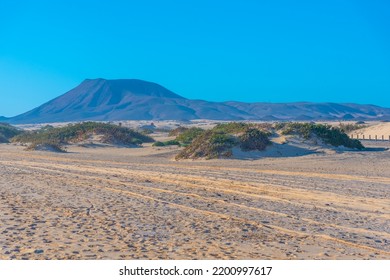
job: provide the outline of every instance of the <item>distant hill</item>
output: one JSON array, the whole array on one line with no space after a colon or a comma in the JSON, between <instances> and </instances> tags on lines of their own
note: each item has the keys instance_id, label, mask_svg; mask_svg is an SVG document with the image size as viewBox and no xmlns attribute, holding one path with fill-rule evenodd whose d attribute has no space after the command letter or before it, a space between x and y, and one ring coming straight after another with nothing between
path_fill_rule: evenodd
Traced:
<instances>
[{"instance_id":1,"label":"distant hill","mask_svg":"<svg viewBox=\"0 0 390 280\"><path fill-rule=\"evenodd\" d=\"M390 109L371 105L302 102L296 103L262 103L226 102L210 102L202 100L193 100L187 99L155 83L132 79L113 80L99 79L87 79L75 88L60 96L28 112L8 119L7 122L16 123L39 123L60 122L94 120L99 121L130 120L183 120L202 119L225 120L337 120L345 119L350 120L373 120L390 118Z\"/></svg>"},{"instance_id":2,"label":"distant hill","mask_svg":"<svg viewBox=\"0 0 390 280\"><path fill-rule=\"evenodd\" d=\"M5 116L0 116L0 123L1 121L5 121L9 118L3 117Z\"/></svg>"}]
</instances>

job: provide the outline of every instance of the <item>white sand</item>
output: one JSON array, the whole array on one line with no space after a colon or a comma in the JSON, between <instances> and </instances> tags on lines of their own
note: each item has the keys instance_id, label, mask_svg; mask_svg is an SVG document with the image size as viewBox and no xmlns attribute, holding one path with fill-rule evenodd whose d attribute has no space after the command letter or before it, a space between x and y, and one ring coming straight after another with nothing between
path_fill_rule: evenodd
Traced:
<instances>
[{"instance_id":1,"label":"white sand","mask_svg":"<svg viewBox=\"0 0 390 280\"><path fill-rule=\"evenodd\" d=\"M350 134L370 135L374 137L375 137L376 134L378 137L385 136L385 139L390 139L388 138L390 135L390 123L388 122L385 122L377 124L358 130L354 131Z\"/></svg>"},{"instance_id":2,"label":"white sand","mask_svg":"<svg viewBox=\"0 0 390 280\"><path fill-rule=\"evenodd\" d=\"M2 144L0 150L0 259L390 259L390 186L389 151L377 149L364 152L314 153L297 157L269 157L251 161L247 160L173 161L179 147L153 147L149 144L142 148L83 147L71 146L66 154L23 151L24 147ZM279 144L282 151L284 144Z\"/></svg>"}]
</instances>

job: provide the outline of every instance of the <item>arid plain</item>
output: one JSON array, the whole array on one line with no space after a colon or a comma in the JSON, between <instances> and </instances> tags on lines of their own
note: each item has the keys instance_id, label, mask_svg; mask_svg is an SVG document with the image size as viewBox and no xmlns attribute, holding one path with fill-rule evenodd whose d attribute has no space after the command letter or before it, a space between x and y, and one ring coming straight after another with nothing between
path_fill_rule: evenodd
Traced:
<instances>
[{"instance_id":1,"label":"arid plain","mask_svg":"<svg viewBox=\"0 0 390 280\"><path fill-rule=\"evenodd\" d=\"M291 157L273 156L239 159L189 160L176 161L174 157L180 147L153 147L148 143L142 148L101 147L97 146L81 147L76 145L68 147L68 153L55 153L40 151L25 151L22 145L0 144L0 259L390 259L390 159L389 142L363 142L370 149L363 151L324 151Z\"/></svg>"}]
</instances>

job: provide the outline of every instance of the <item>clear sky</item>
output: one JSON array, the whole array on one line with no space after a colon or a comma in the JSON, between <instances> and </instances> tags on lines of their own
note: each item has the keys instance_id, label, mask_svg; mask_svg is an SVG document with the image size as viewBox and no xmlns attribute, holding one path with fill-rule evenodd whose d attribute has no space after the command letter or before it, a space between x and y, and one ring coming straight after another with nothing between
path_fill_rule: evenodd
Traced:
<instances>
[{"instance_id":1,"label":"clear sky","mask_svg":"<svg viewBox=\"0 0 390 280\"><path fill-rule=\"evenodd\" d=\"M364 0L360 1L346 0L307 1L293 0L132 0L88 1L84 0L50 1L35 1L0 0L0 115L11 116L27 111L75 87L86 78L137 78L158 83L187 98L215 101L235 100L239 101L280 102L306 101L325 102L352 102L390 107L390 0Z\"/></svg>"}]
</instances>

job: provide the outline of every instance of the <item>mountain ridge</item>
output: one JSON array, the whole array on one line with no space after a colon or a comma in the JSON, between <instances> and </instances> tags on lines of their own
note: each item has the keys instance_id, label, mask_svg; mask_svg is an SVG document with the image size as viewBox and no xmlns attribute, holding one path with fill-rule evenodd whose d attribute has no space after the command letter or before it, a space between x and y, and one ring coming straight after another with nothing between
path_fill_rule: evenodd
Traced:
<instances>
[{"instance_id":1,"label":"mountain ridge","mask_svg":"<svg viewBox=\"0 0 390 280\"><path fill-rule=\"evenodd\" d=\"M9 123L36 123L65 122L91 120L100 121L131 120L186 120L201 119L224 120L266 120L270 121L303 120L307 121L314 120L373 120L390 119L390 109L372 105L362 105L351 103L334 103L328 102L322 103L304 102L282 103L274 103L258 102L250 103L234 101L216 102L188 99L177 94L158 84L137 79L122 79L110 80L100 78L96 79L85 79L80 85L61 95L25 113L6 119Z\"/></svg>"}]
</instances>

